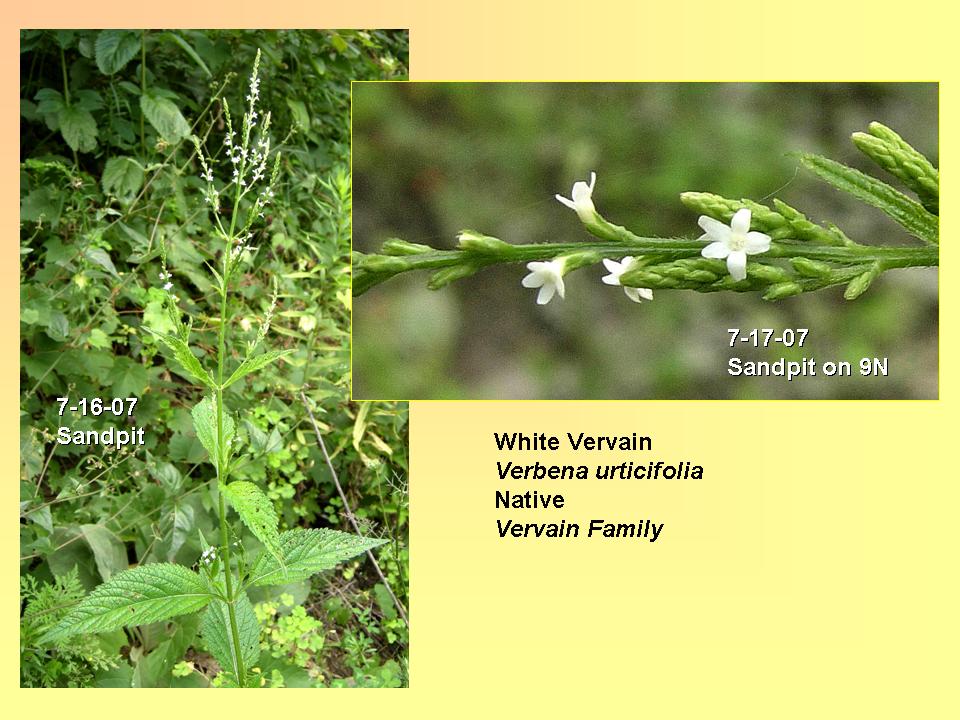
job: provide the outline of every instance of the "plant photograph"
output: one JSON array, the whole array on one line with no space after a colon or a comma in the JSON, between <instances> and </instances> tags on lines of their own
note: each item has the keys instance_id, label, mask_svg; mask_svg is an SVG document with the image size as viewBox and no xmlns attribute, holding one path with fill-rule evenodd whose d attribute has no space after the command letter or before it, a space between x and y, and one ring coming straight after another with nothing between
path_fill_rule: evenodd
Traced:
<instances>
[{"instance_id":1,"label":"plant photograph","mask_svg":"<svg viewBox=\"0 0 960 720\"><path fill-rule=\"evenodd\" d=\"M258 31L144 30L21 30L20 282L20 683L22 687L403 687L407 686L408 604L407 404L351 401L349 372L351 292L350 82L406 79L409 35L403 30Z\"/></svg>"},{"instance_id":2,"label":"plant photograph","mask_svg":"<svg viewBox=\"0 0 960 720\"><path fill-rule=\"evenodd\" d=\"M683 399L921 399L938 397L939 244L938 87L936 83L419 83L357 82L353 91L353 397L368 399L514 398Z\"/></svg>"}]
</instances>

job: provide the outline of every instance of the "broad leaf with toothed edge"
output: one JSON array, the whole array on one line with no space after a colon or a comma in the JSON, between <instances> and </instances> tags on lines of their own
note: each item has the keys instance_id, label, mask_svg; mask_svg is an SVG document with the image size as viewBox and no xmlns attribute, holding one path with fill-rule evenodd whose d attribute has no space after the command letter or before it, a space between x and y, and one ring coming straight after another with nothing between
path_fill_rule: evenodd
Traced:
<instances>
[{"instance_id":1,"label":"broad leaf with toothed edge","mask_svg":"<svg viewBox=\"0 0 960 720\"><path fill-rule=\"evenodd\" d=\"M211 388L215 388L216 384L212 376L202 366L185 341L178 337L157 332L145 326L141 326L165 345L173 352L176 359L190 377Z\"/></svg>"},{"instance_id":2,"label":"broad leaf with toothed edge","mask_svg":"<svg viewBox=\"0 0 960 720\"><path fill-rule=\"evenodd\" d=\"M280 547L283 559L282 566L271 556L264 555L251 573L250 585L259 586L280 584L304 580L317 573L334 567L338 564L385 543L384 539L363 537L329 529L293 529L280 534Z\"/></svg>"},{"instance_id":3,"label":"broad leaf with toothed edge","mask_svg":"<svg viewBox=\"0 0 960 720\"><path fill-rule=\"evenodd\" d=\"M218 465L220 454L217 425L216 407L212 397L206 397L192 408L191 413L195 430L198 438L203 446L207 450L211 464ZM224 410L223 417L223 430L224 440L228 448L235 433L235 424L231 416Z\"/></svg>"},{"instance_id":4,"label":"broad leaf with toothed edge","mask_svg":"<svg viewBox=\"0 0 960 720\"><path fill-rule=\"evenodd\" d=\"M224 384L224 389L246 375L260 369L291 352L290 350L283 350L281 351L270 351L254 357L247 357L241 364L231 375Z\"/></svg>"},{"instance_id":5,"label":"broad leaf with toothed edge","mask_svg":"<svg viewBox=\"0 0 960 720\"><path fill-rule=\"evenodd\" d=\"M209 650L224 670L231 670L236 677L238 668L233 644L228 607L224 600L213 600L204 613L201 625L201 632ZM255 666L260 654L259 637L260 626L246 593L240 592L235 599L234 606L240 644L240 656L246 669Z\"/></svg>"},{"instance_id":6,"label":"broad leaf with toothed edge","mask_svg":"<svg viewBox=\"0 0 960 720\"><path fill-rule=\"evenodd\" d=\"M229 503L239 514L243 522L264 545L269 552L279 563L283 565L278 528L279 520L271 500L253 483L246 481L236 481L227 485L220 484L219 489Z\"/></svg>"},{"instance_id":7,"label":"broad leaf with toothed edge","mask_svg":"<svg viewBox=\"0 0 960 720\"><path fill-rule=\"evenodd\" d=\"M200 576L183 566L167 563L156 563L142 566L116 574L99 586L70 611L63 620L41 638L44 643L56 642L72 635L110 631L124 627L151 623L198 611L207 605L214 597Z\"/></svg>"}]
</instances>

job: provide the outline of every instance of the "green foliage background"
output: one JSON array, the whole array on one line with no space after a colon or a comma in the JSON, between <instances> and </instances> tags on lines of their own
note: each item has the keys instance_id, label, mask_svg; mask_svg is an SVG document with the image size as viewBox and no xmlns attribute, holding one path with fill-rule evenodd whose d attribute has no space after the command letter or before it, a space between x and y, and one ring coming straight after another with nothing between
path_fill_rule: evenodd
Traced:
<instances>
[{"instance_id":1,"label":"green foliage background","mask_svg":"<svg viewBox=\"0 0 960 720\"><path fill-rule=\"evenodd\" d=\"M638 234L663 237L698 237L697 217L680 203L680 192L701 191L760 201L778 196L817 221L835 223L856 240L869 244L916 243L882 213L839 193L802 170L790 151L817 152L876 175L878 171L854 148L849 135L876 120L889 125L936 163L938 100L936 84L512 84L365 84L356 85L354 96L355 249L373 253L389 237L451 249L460 230L467 227L512 243L573 242L588 237L573 212L555 202L554 193L569 196L571 185L597 170L596 207L607 219ZM854 303L843 300L841 288L770 303L731 293L700 295L687 291L657 291L653 302L634 305L617 289L600 284L601 268L582 269L567 277L567 299L537 308L533 293L519 285L526 270L520 265L486 270L434 292L425 290L426 274L409 272L356 298L354 316L354 397L370 398L534 397L539 398L928 398L937 396L938 309L936 268L890 272ZM853 360L854 378L728 378L728 328L740 328L811 328L805 348L736 351L743 359ZM864 356L890 357L888 378L860 378L855 361Z\"/></svg>"},{"instance_id":2,"label":"green foliage background","mask_svg":"<svg viewBox=\"0 0 960 720\"><path fill-rule=\"evenodd\" d=\"M351 79L404 79L409 43L403 31L25 31L21 33L21 684L35 686L206 686L216 675L192 616L130 631L83 637L58 651L37 645L36 639L87 591L120 570L141 562L196 563L202 535L214 537L213 476L187 409L201 398L200 388L162 367L162 349L143 327L169 333L170 320L162 308L159 245L166 243L174 287L202 345L212 345L213 292L203 266L220 252L206 223L191 135L210 135L212 148L219 145L223 130L220 97L239 109L257 47L263 51L261 98L273 114L274 138L284 139L281 187L242 283L242 310L231 333L252 339L269 304L271 283L277 280L280 297L269 343L294 350L282 363L229 387L227 404L247 412L239 432L253 459L233 475L265 486L285 527L350 528L300 399L302 389L315 404L327 446L363 531L391 540L375 552L388 580L405 604L407 599L406 404L349 402L349 246L350 240L349 111ZM259 615L272 618L262 634L261 668L274 686L347 685L395 686L406 683L407 629L364 556L313 581L268 589L256 600ZM127 418L58 416L57 396L140 399L130 424L145 428L146 448L118 452L56 444L54 435L61 424L79 430L121 426Z\"/></svg>"}]
</instances>

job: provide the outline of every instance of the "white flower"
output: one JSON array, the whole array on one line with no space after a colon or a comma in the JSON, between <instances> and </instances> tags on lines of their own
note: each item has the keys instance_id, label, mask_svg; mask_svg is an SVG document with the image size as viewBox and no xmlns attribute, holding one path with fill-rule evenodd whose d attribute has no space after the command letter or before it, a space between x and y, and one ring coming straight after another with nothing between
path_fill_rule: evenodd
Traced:
<instances>
[{"instance_id":1,"label":"white flower","mask_svg":"<svg viewBox=\"0 0 960 720\"><path fill-rule=\"evenodd\" d=\"M212 547L207 547L202 553L199 562L204 565L208 566L212 564L215 558L217 553L216 548Z\"/></svg>"},{"instance_id":2,"label":"white flower","mask_svg":"<svg viewBox=\"0 0 960 720\"><path fill-rule=\"evenodd\" d=\"M636 264L636 258L629 256L625 256L619 263L613 259L604 258L603 263L610 274L603 277L602 282L609 285L621 285L620 279L621 275L633 268ZM628 298L634 302L640 303L641 299L652 300L653 294L652 290L648 288L623 287L625 293Z\"/></svg>"},{"instance_id":3,"label":"white flower","mask_svg":"<svg viewBox=\"0 0 960 720\"><path fill-rule=\"evenodd\" d=\"M553 260L543 262L539 261L527 263L527 267L531 272L521 280L521 284L528 288L540 288L537 299L537 304L542 305L547 304L556 293L563 300L565 293L563 278L565 267L565 262L563 258L558 258Z\"/></svg>"},{"instance_id":4,"label":"white flower","mask_svg":"<svg viewBox=\"0 0 960 720\"><path fill-rule=\"evenodd\" d=\"M749 230L751 218L751 211L744 207L735 213L731 220L729 227L710 217L702 215L697 222L706 233L699 239L711 242L700 251L703 257L717 259L726 259L729 273L737 281L745 279L747 256L765 252L770 249L771 238L766 234Z\"/></svg>"},{"instance_id":5,"label":"white flower","mask_svg":"<svg viewBox=\"0 0 960 720\"><path fill-rule=\"evenodd\" d=\"M582 222L587 223L595 220L596 212L592 199L592 194L596 179L596 173L591 171L590 184L582 181L575 182L572 188L571 198L567 198L557 194L555 196L557 200L577 213Z\"/></svg>"},{"instance_id":6,"label":"white flower","mask_svg":"<svg viewBox=\"0 0 960 720\"><path fill-rule=\"evenodd\" d=\"M163 290L167 291L171 290L173 286L172 282L166 282L163 286Z\"/></svg>"}]
</instances>

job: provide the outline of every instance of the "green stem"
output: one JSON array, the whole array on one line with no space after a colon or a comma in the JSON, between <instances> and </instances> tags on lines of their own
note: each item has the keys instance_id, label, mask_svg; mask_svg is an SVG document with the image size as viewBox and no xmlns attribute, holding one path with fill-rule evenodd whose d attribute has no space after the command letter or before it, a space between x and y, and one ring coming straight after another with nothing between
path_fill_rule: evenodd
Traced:
<instances>
[{"instance_id":1,"label":"green stem","mask_svg":"<svg viewBox=\"0 0 960 720\"><path fill-rule=\"evenodd\" d=\"M234 210L231 221L229 234L225 242L223 261L222 284L220 288L220 319L218 331L217 358L217 368L218 388L215 394L216 404L218 447L217 469L218 481L222 486L227 484L229 472L229 450L226 446L223 420L224 416L223 387L225 371L227 314L228 306L227 288L229 284L231 264L230 262L238 208L241 192L238 184L235 197ZM227 597L227 604L237 679L240 686L245 685L245 672L236 614L229 539L224 498L221 491L219 498L219 506L221 542L223 548L224 572Z\"/></svg>"},{"instance_id":2,"label":"green stem","mask_svg":"<svg viewBox=\"0 0 960 720\"><path fill-rule=\"evenodd\" d=\"M396 256L363 256L354 264L361 273L369 273L369 279L355 276L354 293L359 294L399 273L415 270L439 269L468 263L480 268L503 263L521 263L536 260L545 260L569 253L588 251L595 252L604 257L616 258L629 255L650 257L661 263L686 258L699 257L705 243L697 240L644 238L634 237L617 242L594 242L511 245L490 253L457 250L424 252L416 255ZM843 246L821 246L799 241L781 241L772 243L769 252L753 257L758 261L768 258L785 258L802 257L845 265L860 265L879 261L885 269L912 267L939 266L939 251L937 247L892 247L857 245Z\"/></svg>"},{"instance_id":3,"label":"green stem","mask_svg":"<svg viewBox=\"0 0 960 720\"><path fill-rule=\"evenodd\" d=\"M227 299L227 289L229 266L227 253L225 253L223 284L221 288L221 302L220 325L218 333L218 388L215 394L216 404L218 444L217 473L221 488L227 484L229 471L228 462L229 450L226 446L223 420L224 416L223 392ZM227 598L227 604L238 683L243 686L245 679L245 670L243 665L242 652L234 604L236 597L234 593L230 547L224 498L221 490L219 497L219 515L224 564L224 573Z\"/></svg>"},{"instance_id":4,"label":"green stem","mask_svg":"<svg viewBox=\"0 0 960 720\"><path fill-rule=\"evenodd\" d=\"M65 52L62 46L60 48L60 54L62 74L64 90L64 99L65 105L69 108L72 104L71 99L67 67L65 59ZM79 161L77 152L75 149L71 148L73 156L75 167L79 168Z\"/></svg>"},{"instance_id":5,"label":"green stem","mask_svg":"<svg viewBox=\"0 0 960 720\"><path fill-rule=\"evenodd\" d=\"M141 99L146 93L146 31L141 31L141 38ZM146 159L145 128L145 116L141 104L140 123L140 130L141 150L143 158Z\"/></svg>"},{"instance_id":6,"label":"green stem","mask_svg":"<svg viewBox=\"0 0 960 720\"><path fill-rule=\"evenodd\" d=\"M235 665L234 669L240 686L245 686L245 673L234 604L235 600L233 589L230 549L224 498L221 492L219 499L219 506L221 541L224 551L223 555L225 580L227 596L227 605L233 646L233 656L235 660Z\"/></svg>"},{"instance_id":7,"label":"green stem","mask_svg":"<svg viewBox=\"0 0 960 720\"><path fill-rule=\"evenodd\" d=\"M230 229L223 250L223 283L220 288L220 326L217 331L217 447L219 451L217 461L217 479L221 486L226 485L230 470L229 466L230 450L226 445L223 426L223 392L224 370L227 352L226 346L227 330L227 288L230 283L230 256L234 241L233 235L236 230L238 208L240 204L241 190L238 182L233 205L233 214L230 219ZM246 679L235 605L236 597L233 586L233 573L230 560L230 539L227 529L227 515L222 491L220 497L220 541L223 546L224 577L227 591L227 614L230 619L230 635L233 642L233 654L236 664L237 682L242 688Z\"/></svg>"},{"instance_id":8,"label":"green stem","mask_svg":"<svg viewBox=\"0 0 960 720\"><path fill-rule=\"evenodd\" d=\"M64 87L64 99L67 107L71 107L71 98L68 79L68 73L65 58L65 53L62 45L60 48L60 52L62 75Z\"/></svg>"}]
</instances>

